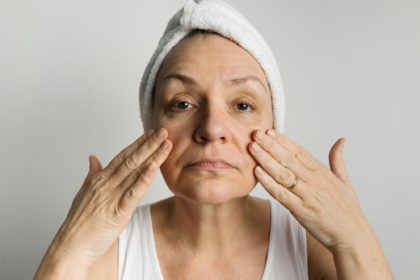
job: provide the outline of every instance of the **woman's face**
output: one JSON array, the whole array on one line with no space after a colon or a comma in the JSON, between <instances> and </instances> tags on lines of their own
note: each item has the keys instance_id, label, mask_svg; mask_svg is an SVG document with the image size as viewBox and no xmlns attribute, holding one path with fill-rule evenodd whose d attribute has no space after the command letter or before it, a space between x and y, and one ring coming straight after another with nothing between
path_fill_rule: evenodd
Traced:
<instances>
[{"instance_id":1,"label":"woman's face","mask_svg":"<svg viewBox=\"0 0 420 280\"><path fill-rule=\"evenodd\" d=\"M175 46L165 59L156 81L153 120L153 128L164 127L170 132L168 137L173 143L172 151L161 167L161 172L170 190L176 195L195 202L216 204L247 195L255 186L257 182L252 172L256 164L247 147L251 140L251 134L255 129L273 128L273 121L271 99L269 88L262 69L253 57L245 50L230 40L215 34L205 34L185 39ZM222 160L231 165L205 163L192 165L197 162L207 160Z\"/></svg>"}]
</instances>

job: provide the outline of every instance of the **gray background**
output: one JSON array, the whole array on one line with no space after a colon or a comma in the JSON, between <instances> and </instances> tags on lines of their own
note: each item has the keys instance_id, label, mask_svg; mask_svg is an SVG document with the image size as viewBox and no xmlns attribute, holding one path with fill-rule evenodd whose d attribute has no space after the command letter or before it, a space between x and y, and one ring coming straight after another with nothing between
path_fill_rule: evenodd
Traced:
<instances>
[{"instance_id":1,"label":"gray background","mask_svg":"<svg viewBox=\"0 0 420 280\"><path fill-rule=\"evenodd\" d=\"M158 1L29 1L1 0L0 5L0 129L1 133L0 158L0 279L31 279L46 249L66 215L73 198L87 173L89 153L97 155L104 165L143 132L139 118L137 91L141 75L171 15L183 5L184 0ZM238 8L263 35L271 46L278 61L287 95L286 135L302 145L328 166L328 153L336 138L347 137L344 156L353 183L363 208L385 251L397 279L417 279L420 272L419 218L420 116L420 1L383 1L362 0L350 1L254 1L230 0L231 4ZM170 195L159 175L142 203L152 202ZM267 197L260 185L256 187L255 195Z\"/></svg>"}]
</instances>

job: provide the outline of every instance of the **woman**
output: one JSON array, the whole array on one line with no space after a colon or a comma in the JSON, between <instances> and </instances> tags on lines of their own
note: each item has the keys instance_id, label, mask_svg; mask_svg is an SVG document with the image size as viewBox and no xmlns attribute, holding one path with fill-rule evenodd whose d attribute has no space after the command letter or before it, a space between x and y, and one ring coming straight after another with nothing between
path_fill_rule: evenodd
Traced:
<instances>
[{"instance_id":1,"label":"woman","mask_svg":"<svg viewBox=\"0 0 420 280\"><path fill-rule=\"evenodd\" d=\"M264 46L239 45L240 37L220 35L225 31L213 26L218 32L189 29L181 31L173 29L174 21L186 25L194 23L194 15L216 10L233 12L231 7L220 1L190 1L169 23L159 47L146 70L141 86L142 119L147 132L120 153L104 169L96 157L90 156L90 169L82 187L76 196L68 215L49 248L34 279L335 279L392 279L392 274L381 248L358 203L346 171L342 157L344 139L338 139L329 153L330 168L326 167L301 146L281 133L284 108L274 101L280 101L275 69L269 66L271 56L262 57L253 51ZM174 196L150 205L137 207L155 176L158 167ZM274 199L269 201L248 195L258 180ZM178 32L188 32L175 40L171 48L165 48Z\"/></svg>"}]
</instances>

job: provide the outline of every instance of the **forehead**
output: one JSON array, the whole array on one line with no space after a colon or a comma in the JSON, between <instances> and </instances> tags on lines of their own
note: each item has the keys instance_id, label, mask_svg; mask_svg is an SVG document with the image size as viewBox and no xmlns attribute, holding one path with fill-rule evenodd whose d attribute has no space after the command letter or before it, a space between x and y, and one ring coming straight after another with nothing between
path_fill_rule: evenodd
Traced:
<instances>
[{"instance_id":1,"label":"forehead","mask_svg":"<svg viewBox=\"0 0 420 280\"><path fill-rule=\"evenodd\" d=\"M178 73L186 74L195 78L201 81L222 81L229 80L240 77L252 76L256 77L265 88L269 88L264 72L256 60L247 51L231 40L216 34L198 34L192 37L189 37L179 42L170 52L164 60L158 74L156 81L156 85L158 88L166 76Z\"/></svg>"}]
</instances>

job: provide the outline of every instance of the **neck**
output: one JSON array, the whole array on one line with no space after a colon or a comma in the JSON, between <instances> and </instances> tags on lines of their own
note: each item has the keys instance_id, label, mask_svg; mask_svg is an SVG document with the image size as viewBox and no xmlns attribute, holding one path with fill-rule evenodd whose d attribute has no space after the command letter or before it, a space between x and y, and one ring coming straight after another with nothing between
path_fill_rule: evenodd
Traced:
<instances>
[{"instance_id":1,"label":"neck","mask_svg":"<svg viewBox=\"0 0 420 280\"><path fill-rule=\"evenodd\" d=\"M256 199L248 195L241 198L237 198L221 204L205 204L189 201L180 197L175 196L171 201L167 223L172 240L176 240L177 244L185 249L189 249L193 254L208 255L213 256L228 255L245 244L254 243L258 243L261 237L256 234L256 227L262 228L267 225L267 221L266 217L262 217L263 209L261 203L257 203ZM269 234L269 225L268 230L265 234Z\"/></svg>"}]
</instances>

